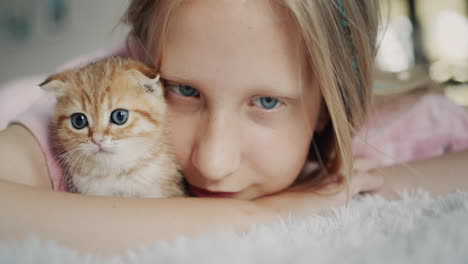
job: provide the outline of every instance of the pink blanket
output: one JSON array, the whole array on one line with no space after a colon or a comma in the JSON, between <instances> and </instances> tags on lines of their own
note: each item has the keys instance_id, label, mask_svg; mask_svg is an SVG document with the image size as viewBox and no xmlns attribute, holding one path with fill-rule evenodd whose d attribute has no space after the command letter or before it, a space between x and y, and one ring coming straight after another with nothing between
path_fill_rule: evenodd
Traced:
<instances>
[{"instance_id":1,"label":"pink blanket","mask_svg":"<svg viewBox=\"0 0 468 264\"><path fill-rule=\"evenodd\" d=\"M406 96L378 106L373 112L367 122L355 138L353 144L353 152L355 157L376 160L380 166L434 157L446 153L468 149L468 112L463 108L455 104L445 96L436 94L423 94Z\"/></svg>"}]
</instances>

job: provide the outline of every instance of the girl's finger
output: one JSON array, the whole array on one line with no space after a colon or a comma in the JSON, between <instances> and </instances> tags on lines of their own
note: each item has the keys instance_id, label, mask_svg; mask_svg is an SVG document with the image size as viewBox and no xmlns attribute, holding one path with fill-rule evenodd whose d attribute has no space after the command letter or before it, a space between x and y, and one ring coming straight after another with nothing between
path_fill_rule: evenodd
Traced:
<instances>
[{"instance_id":1,"label":"girl's finger","mask_svg":"<svg viewBox=\"0 0 468 264\"><path fill-rule=\"evenodd\" d=\"M375 191L382 187L384 183L384 179L382 175L373 173L368 173L360 172L353 175L350 180L350 187L351 195L355 196L354 195L365 192L370 192Z\"/></svg>"}]
</instances>

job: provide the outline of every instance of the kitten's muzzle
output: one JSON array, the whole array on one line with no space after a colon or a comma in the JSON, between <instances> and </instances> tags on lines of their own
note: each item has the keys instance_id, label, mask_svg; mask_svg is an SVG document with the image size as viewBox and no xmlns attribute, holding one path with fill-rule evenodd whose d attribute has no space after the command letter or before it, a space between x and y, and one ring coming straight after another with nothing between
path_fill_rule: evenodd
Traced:
<instances>
[{"instance_id":1,"label":"kitten's muzzle","mask_svg":"<svg viewBox=\"0 0 468 264\"><path fill-rule=\"evenodd\" d=\"M98 148L98 152L109 152L109 153L111 152L107 150L104 145L105 141L104 143L105 139L103 137L99 136L93 136L91 139L91 140Z\"/></svg>"}]
</instances>

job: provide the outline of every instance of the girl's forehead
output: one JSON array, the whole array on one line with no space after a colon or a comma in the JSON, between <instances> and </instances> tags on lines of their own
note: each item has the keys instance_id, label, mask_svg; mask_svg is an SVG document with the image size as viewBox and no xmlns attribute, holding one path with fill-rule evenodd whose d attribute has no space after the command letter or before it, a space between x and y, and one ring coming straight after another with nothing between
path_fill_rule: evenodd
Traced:
<instances>
[{"instance_id":1,"label":"girl's forehead","mask_svg":"<svg viewBox=\"0 0 468 264\"><path fill-rule=\"evenodd\" d=\"M164 47L161 68L162 75L177 77L181 76L190 80L203 79L215 83L221 80L225 82L230 79L238 80L243 78L252 79L252 77L259 81L267 81L273 79L281 85L299 79L304 63L304 50L295 27L288 17L286 11L270 1L262 0L233 1L215 0L196 0L194 1L184 1L176 10L169 24L167 37L164 41Z\"/></svg>"}]
</instances>

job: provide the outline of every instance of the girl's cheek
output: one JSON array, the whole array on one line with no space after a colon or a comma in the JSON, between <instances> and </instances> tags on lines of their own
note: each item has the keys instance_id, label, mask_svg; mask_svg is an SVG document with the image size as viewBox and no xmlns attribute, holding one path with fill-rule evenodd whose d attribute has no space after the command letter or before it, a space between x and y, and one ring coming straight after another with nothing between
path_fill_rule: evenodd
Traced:
<instances>
[{"instance_id":1,"label":"girl's cheek","mask_svg":"<svg viewBox=\"0 0 468 264\"><path fill-rule=\"evenodd\" d=\"M313 129L307 120L307 116L296 108L286 108L278 112L256 113L250 115L249 119L253 125L249 125L246 134L250 141L247 145L256 147L249 148L252 160L255 160L256 166L263 171L262 175L267 175L272 178L269 184L269 188L283 188L290 184L294 181L303 166L307 155L310 142L313 133Z\"/></svg>"},{"instance_id":2,"label":"girl's cheek","mask_svg":"<svg viewBox=\"0 0 468 264\"><path fill-rule=\"evenodd\" d=\"M251 129L249 133L250 135L249 141L246 145L252 146L247 149L246 158L255 170L255 175L262 177L259 180L262 192L268 194L280 191L289 186L295 179L298 174L299 169L302 165L300 162L302 152L300 147L290 137L287 130L283 129L266 129L258 127L255 129Z\"/></svg>"},{"instance_id":3,"label":"girl's cheek","mask_svg":"<svg viewBox=\"0 0 468 264\"><path fill-rule=\"evenodd\" d=\"M184 167L190 159L191 149L193 145L194 138L196 134L197 126L197 118L191 115L186 115L179 112L170 110L169 112L167 128L168 128L168 143L171 147L179 165Z\"/></svg>"}]
</instances>

